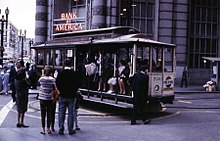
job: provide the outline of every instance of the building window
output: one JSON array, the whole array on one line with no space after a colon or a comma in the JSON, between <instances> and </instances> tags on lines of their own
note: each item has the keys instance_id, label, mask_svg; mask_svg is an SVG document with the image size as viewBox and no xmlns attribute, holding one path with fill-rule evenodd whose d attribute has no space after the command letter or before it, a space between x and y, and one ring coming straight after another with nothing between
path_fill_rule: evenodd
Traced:
<instances>
[{"instance_id":1,"label":"building window","mask_svg":"<svg viewBox=\"0 0 220 141\"><path fill-rule=\"evenodd\" d=\"M54 1L54 5L53 26L53 33L72 32L86 29L86 19L87 15L86 4L86 0L70 0L60 1L56 0L58 1Z\"/></svg>"},{"instance_id":2,"label":"building window","mask_svg":"<svg viewBox=\"0 0 220 141\"><path fill-rule=\"evenodd\" d=\"M202 57L217 57L218 55L218 42L219 35L218 30L219 20L218 16L219 6L219 1L215 0L192 0L194 1L190 1L190 9L189 13L190 17L190 29L189 33L190 37L190 41L188 50L189 54L189 66L192 68L210 68L210 62L206 62L204 65L204 61Z\"/></svg>"},{"instance_id":3,"label":"building window","mask_svg":"<svg viewBox=\"0 0 220 141\"><path fill-rule=\"evenodd\" d=\"M128 26L133 26L140 30L141 32L146 34L150 37L154 36L153 35L153 31L154 13L154 1L150 0L146 1L128 0L121 0L120 7L120 14L119 25Z\"/></svg>"}]
</instances>

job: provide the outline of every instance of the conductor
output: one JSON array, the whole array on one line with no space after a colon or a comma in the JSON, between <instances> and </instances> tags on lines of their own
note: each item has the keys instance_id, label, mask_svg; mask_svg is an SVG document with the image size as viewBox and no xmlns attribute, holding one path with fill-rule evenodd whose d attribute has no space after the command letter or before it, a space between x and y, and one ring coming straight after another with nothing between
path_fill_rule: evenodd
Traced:
<instances>
[{"instance_id":1,"label":"conductor","mask_svg":"<svg viewBox=\"0 0 220 141\"><path fill-rule=\"evenodd\" d=\"M141 117L144 124L147 124L151 122L151 120L147 118L146 114L145 116L145 111L147 103L148 93L148 84L149 78L147 74L147 67L145 66L141 66L136 69L138 69L136 74L131 78L131 85L133 93L134 98L133 96L134 101L133 105L133 109L131 121L131 125L133 125L137 124L136 120L137 120L138 113L140 112Z\"/></svg>"}]
</instances>

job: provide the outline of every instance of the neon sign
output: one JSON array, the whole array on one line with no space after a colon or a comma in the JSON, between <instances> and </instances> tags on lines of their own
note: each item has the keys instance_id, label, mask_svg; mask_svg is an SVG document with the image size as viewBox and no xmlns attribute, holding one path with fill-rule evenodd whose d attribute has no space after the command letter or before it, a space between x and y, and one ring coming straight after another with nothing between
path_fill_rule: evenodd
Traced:
<instances>
[{"instance_id":1,"label":"neon sign","mask_svg":"<svg viewBox=\"0 0 220 141\"><path fill-rule=\"evenodd\" d=\"M72 19L74 19L78 18L76 12L71 12L73 13L61 13L61 20L65 20L66 22L61 24L57 24L55 30L56 31L58 32L63 31L67 31L82 30L83 28L82 23L72 23Z\"/></svg>"}]
</instances>

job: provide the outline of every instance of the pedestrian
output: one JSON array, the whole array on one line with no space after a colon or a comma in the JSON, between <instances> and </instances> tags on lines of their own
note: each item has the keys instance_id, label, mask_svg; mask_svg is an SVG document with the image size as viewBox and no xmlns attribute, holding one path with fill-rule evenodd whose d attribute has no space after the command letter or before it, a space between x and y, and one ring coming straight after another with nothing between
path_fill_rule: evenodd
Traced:
<instances>
[{"instance_id":1,"label":"pedestrian","mask_svg":"<svg viewBox=\"0 0 220 141\"><path fill-rule=\"evenodd\" d=\"M0 68L0 93L3 89L3 76L2 71L5 71L1 69L3 68Z\"/></svg>"},{"instance_id":2,"label":"pedestrian","mask_svg":"<svg viewBox=\"0 0 220 141\"><path fill-rule=\"evenodd\" d=\"M181 87L183 87L183 83L185 83L185 87L188 87L188 69L186 65L183 70L181 82Z\"/></svg>"},{"instance_id":3,"label":"pedestrian","mask_svg":"<svg viewBox=\"0 0 220 141\"><path fill-rule=\"evenodd\" d=\"M44 134L45 134L45 122L47 116L47 133L50 134L51 134L51 127L52 111L52 107L54 96L53 98L54 93L53 93L56 88L56 81L54 77L52 77L53 73L53 71L52 67L48 66L47 65L44 69L44 75L42 75L38 81L39 81L40 85L39 94L38 98L40 101L41 119L42 128L43 130L39 133Z\"/></svg>"},{"instance_id":4,"label":"pedestrian","mask_svg":"<svg viewBox=\"0 0 220 141\"><path fill-rule=\"evenodd\" d=\"M81 100L82 102L83 98L83 97L80 91L78 91L76 96L76 100L75 111L75 130L80 130L80 128L78 122L78 116L79 104Z\"/></svg>"},{"instance_id":5,"label":"pedestrian","mask_svg":"<svg viewBox=\"0 0 220 141\"><path fill-rule=\"evenodd\" d=\"M21 64L20 61L17 61L15 66L11 66L10 73L9 74L9 78L10 88L12 92L11 95L13 102L16 102L16 96L15 83L15 79L17 75L17 70L21 68Z\"/></svg>"},{"instance_id":6,"label":"pedestrian","mask_svg":"<svg viewBox=\"0 0 220 141\"><path fill-rule=\"evenodd\" d=\"M27 111L28 101L28 93L29 85L26 80L26 77L25 68L21 67L21 68L17 70L17 74L15 80L15 85L16 97L16 101L18 116L18 121L17 126L18 128L22 127L26 128L30 126L24 124L24 123L25 112Z\"/></svg>"},{"instance_id":7,"label":"pedestrian","mask_svg":"<svg viewBox=\"0 0 220 141\"><path fill-rule=\"evenodd\" d=\"M145 116L145 111L147 107L148 90L148 84L149 78L146 71L147 67L143 66L136 68L138 69L136 74L131 78L131 88L133 92L133 97L134 101L133 105L133 109L131 121L131 125L133 125L137 124L136 120L137 120L138 113L140 112L141 117L144 124L147 124L151 122L151 120L147 118L146 114Z\"/></svg>"},{"instance_id":8,"label":"pedestrian","mask_svg":"<svg viewBox=\"0 0 220 141\"><path fill-rule=\"evenodd\" d=\"M36 65L32 65L30 70L29 73L29 78L31 82L31 89L37 89L37 83L39 78L38 75L36 68Z\"/></svg>"},{"instance_id":9,"label":"pedestrian","mask_svg":"<svg viewBox=\"0 0 220 141\"><path fill-rule=\"evenodd\" d=\"M11 71L6 68L8 67L4 67L4 71L3 80L3 89L2 94L6 94L7 95L10 88L9 87L9 77L10 73L9 75L10 72Z\"/></svg>"},{"instance_id":10,"label":"pedestrian","mask_svg":"<svg viewBox=\"0 0 220 141\"><path fill-rule=\"evenodd\" d=\"M68 119L67 121L69 135L74 134L77 132L73 129L74 121L74 113L76 98L76 94L80 85L80 83L79 76L77 72L71 69L71 61L67 59L64 62L64 69L58 73L57 79L56 81L57 87L60 93L59 94L59 134L62 135L64 134L64 125L65 121L66 109L68 109Z\"/></svg>"}]
</instances>

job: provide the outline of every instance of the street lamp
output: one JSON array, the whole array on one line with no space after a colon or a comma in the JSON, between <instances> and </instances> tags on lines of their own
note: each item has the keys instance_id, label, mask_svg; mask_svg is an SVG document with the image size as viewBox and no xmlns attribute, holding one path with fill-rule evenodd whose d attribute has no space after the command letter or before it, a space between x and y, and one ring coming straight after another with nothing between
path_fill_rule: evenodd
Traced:
<instances>
[{"instance_id":1,"label":"street lamp","mask_svg":"<svg viewBox=\"0 0 220 141\"><path fill-rule=\"evenodd\" d=\"M6 23L6 38L5 38L7 42L7 34L8 20L9 11L8 6L5 11L6 19L4 19L4 15L3 14L1 20L0 18L1 24L1 38L0 53L1 53L0 60L0 64L3 68L3 60L4 48L3 44L4 38L3 40L4 34L4 23ZM1 8L0 10L0 15L1 13Z\"/></svg>"},{"instance_id":2,"label":"street lamp","mask_svg":"<svg viewBox=\"0 0 220 141\"><path fill-rule=\"evenodd\" d=\"M30 56L30 64L32 60L32 59L31 46L32 46L34 42L33 43L33 39L30 39L29 41L30 53L29 52Z\"/></svg>"},{"instance_id":3,"label":"street lamp","mask_svg":"<svg viewBox=\"0 0 220 141\"><path fill-rule=\"evenodd\" d=\"M26 31L25 29L23 33L22 30L20 30L19 39L21 42L21 61L24 62L23 57L25 56L23 55L24 49L23 50L24 47L24 42L26 39Z\"/></svg>"}]
</instances>

